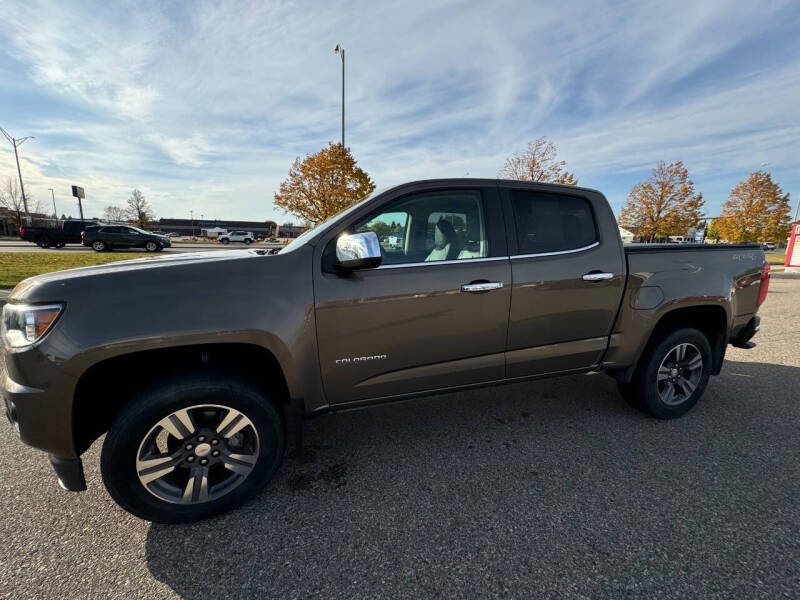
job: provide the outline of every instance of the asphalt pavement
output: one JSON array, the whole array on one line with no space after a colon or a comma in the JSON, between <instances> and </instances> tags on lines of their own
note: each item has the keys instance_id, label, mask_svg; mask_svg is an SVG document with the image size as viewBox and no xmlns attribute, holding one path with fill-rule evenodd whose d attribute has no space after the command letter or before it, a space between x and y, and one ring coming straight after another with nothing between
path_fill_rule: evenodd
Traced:
<instances>
[{"instance_id":1,"label":"asphalt pavement","mask_svg":"<svg viewBox=\"0 0 800 600\"><path fill-rule=\"evenodd\" d=\"M8 427L0 441L0 598L411 598L558 597L581 598L796 598L800 593L800 364L800 279L779 275L773 279L755 350L730 349L721 377L713 378L702 401L683 419L661 422L634 411L618 396L614 382L601 373L456 393L317 418L307 425L308 458L302 464L288 459L258 499L231 514L189 526L161 526L140 521L115 507L99 477L99 442L85 456L89 491L77 495L59 490L44 454L22 445Z\"/></svg>"}]
</instances>

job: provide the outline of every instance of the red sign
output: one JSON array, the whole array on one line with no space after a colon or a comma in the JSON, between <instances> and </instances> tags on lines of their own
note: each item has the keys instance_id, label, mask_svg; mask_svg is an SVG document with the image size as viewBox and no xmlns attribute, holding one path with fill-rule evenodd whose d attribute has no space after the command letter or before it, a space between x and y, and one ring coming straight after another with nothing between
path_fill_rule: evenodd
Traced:
<instances>
[{"instance_id":1,"label":"red sign","mask_svg":"<svg viewBox=\"0 0 800 600\"><path fill-rule=\"evenodd\" d=\"M789 243L787 250L785 265L787 269L794 267L795 268L800 268L800 222L793 225Z\"/></svg>"}]
</instances>

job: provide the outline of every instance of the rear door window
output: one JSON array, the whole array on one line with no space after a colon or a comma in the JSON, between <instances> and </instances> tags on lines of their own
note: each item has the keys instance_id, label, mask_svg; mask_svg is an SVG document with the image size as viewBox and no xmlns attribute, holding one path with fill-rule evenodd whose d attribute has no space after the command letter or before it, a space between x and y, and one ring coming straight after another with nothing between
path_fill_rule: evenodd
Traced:
<instances>
[{"instance_id":1,"label":"rear door window","mask_svg":"<svg viewBox=\"0 0 800 600\"><path fill-rule=\"evenodd\" d=\"M583 198L565 195L521 190L511 190L511 196L517 237L518 255L550 253L580 249L589 246L598 241L595 222L589 202Z\"/></svg>"}]
</instances>

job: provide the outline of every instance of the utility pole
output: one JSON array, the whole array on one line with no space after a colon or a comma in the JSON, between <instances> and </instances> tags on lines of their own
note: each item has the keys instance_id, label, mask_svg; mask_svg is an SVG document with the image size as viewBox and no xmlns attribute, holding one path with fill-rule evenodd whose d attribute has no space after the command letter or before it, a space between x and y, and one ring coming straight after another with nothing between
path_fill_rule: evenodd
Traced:
<instances>
[{"instance_id":1,"label":"utility pole","mask_svg":"<svg viewBox=\"0 0 800 600\"><path fill-rule=\"evenodd\" d=\"M191 236L194 237L194 225L193 214L193 210L190 210L191 224L191 228L192 232Z\"/></svg>"},{"instance_id":2,"label":"utility pole","mask_svg":"<svg viewBox=\"0 0 800 600\"><path fill-rule=\"evenodd\" d=\"M20 139L15 139L6 131L0 127L0 131L12 145L14 149L22 197L25 212L28 223L30 223L30 215L28 209L27 200L25 195L18 154L18 147L20 146L29 139L36 139L32 136L28 136Z\"/></svg>"},{"instance_id":3,"label":"utility pole","mask_svg":"<svg viewBox=\"0 0 800 600\"><path fill-rule=\"evenodd\" d=\"M52 188L48 188L51 192L53 204L54 211L54 215L57 225L58 219L58 217L54 195L54 189Z\"/></svg>"},{"instance_id":4,"label":"utility pole","mask_svg":"<svg viewBox=\"0 0 800 600\"><path fill-rule=\"evenodd\" d=\"M341 44L337 44L333 51L337 54L340 54L342 66L341 79L341 85L342 103L341 107L342 111L341 118L341 139L342 147L345 148L345 74L345 50Z\"/></svg>"}]
</instances>

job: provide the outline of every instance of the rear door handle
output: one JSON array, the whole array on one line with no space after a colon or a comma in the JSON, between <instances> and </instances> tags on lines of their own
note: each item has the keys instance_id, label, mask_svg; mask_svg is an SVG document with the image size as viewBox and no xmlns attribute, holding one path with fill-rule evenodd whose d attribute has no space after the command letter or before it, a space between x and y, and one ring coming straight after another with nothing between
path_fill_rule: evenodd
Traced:
<instances>
[{"instance_id":1,"label":"rear door handle","mask_svg":"<svg viewBox=\"0 0 800 600\"><path fill-rule=\"evenodd\" d=\"M501 282L473 282L475 283L465 284L461 286L461 291L464 292L476 293L489 291L502 288L504 284Z\"/></svg>"},{"instance_id":2,"label":"rear door handle","mask_svg":"<svg viewBox=\"0 0 800 600\"><path fill-rule=\"evenodd\" d=\"M582 276L583 281L595 282L612 279L615 275L613 273L605 272L594 272L587 273Z\"/></svg>"}]
</instances>

